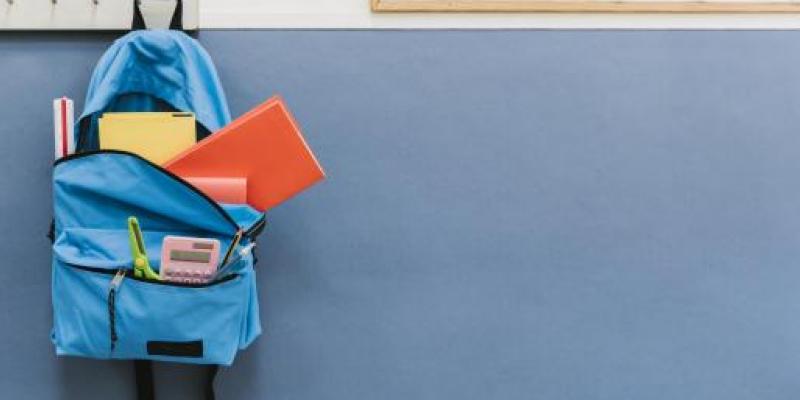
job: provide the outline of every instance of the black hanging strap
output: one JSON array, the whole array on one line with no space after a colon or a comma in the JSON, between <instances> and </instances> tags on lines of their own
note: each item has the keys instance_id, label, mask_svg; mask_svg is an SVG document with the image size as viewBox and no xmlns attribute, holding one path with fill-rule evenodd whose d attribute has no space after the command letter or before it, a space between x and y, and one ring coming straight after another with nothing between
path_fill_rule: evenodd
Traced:
<instances>
[{"instance_id":1,"label":"black hanging strap","mask_svg":"<svg viewBox=\"0 0 800 400\"><path fill-rule=\"evenodd\" d=\"M205 389L204 391L206 400L215 400L214 382L217 375L219 369L219 365L210 365L207 370L206 378L204 383Z\"/></svg>"},{"instance_id":2,"label":"black hanging strap","mask_svg":"<svg viewBox=\"0 0 800 400\"><path fill-rule=\"evenodd\" d=\"M133 3L134 10L133 11L133 16L131 30L141 30L146 28L142 14L139 7L139 0L134 0ZM177 0L177 4L170 23L169 29L178 30L182 30L182 14L183 8L181 0Z\"/></svg>"},{"instance_id":3,"label":"black hanging strap","mask_svg":"<svg viewBox=\"0 0 800 400\"><path fill-rule=\"evenodd\" d=\"M137 400L155 400L154 382L152 366L152 362L148 360L135 360L134 363L136 388L137 392Z\"/></svg>"},{"instance_id":4,"label":"black hanging strap","mask_svg":"<svg viewBox=\"0 0 800 400\"><path fill-rule=\"evenodd\" d=\"M137 400L155 400L154 379L153 375L152 362L148 360L134 360L136 389L137 391ZM215 400L214 382L219 370L219 365L209 365L205 374L203 383L205 400Z\"/></svg>"}]
</instances>

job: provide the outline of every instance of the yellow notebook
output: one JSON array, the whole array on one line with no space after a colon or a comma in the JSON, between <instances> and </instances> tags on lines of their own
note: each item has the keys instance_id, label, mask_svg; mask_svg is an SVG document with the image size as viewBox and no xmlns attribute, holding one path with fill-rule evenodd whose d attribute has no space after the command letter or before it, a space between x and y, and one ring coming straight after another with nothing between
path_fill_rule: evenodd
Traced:
<instances>
[{"instance_id":1,"label":"yellow notebook","mask_svg":"<svg viewBox=\"0 0 800 400\"><path fill-rule=\"evenodd\" d=\"M195 120L194 114L181 112L129 112L127 113L104 113L99 120L99 144L101 149L111 149L128 151L137 154L159 166L196 143Z\"/></svg>"}]
</instances>

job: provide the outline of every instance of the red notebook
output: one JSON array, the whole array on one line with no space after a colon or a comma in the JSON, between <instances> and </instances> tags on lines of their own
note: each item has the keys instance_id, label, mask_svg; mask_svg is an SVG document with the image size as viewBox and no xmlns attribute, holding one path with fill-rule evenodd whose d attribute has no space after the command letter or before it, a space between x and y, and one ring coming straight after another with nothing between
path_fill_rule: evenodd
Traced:
<instances>
[{"instance_id":1,"label":"red notebook","mask_svg":"<svg viewBox=\"0 0 800 400\"><path fill-rule=\"evenodd\" d=\"M241 197L243 191L247 203L259 211L266 211L326 177L324 172L305 141L298 127L281 98L276 96L248 112L166 163L164 167L175 174L192 182L200 189L219 201ZM227 184L215 185L225 180L207 178L231 178ZM246 190L234 187L238 185L246 185ZM204 183L212 185L204 189ZM235 191L226 196L226 191Z\"/></svg>"}]
</instances>

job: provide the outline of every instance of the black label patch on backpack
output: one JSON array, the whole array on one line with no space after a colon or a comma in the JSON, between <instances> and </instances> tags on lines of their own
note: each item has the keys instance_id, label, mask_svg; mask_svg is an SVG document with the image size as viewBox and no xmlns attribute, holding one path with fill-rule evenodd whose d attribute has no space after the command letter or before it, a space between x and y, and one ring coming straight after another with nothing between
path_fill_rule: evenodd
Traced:
<instances>
[{"instance_id":1,"label":"black label patch on backpack","mask_svg":"<svg viewBox=\"0 0 800 400\"><path fill-rule=\"evenodd\" d=\"M181 357L203 357L203 344L202 340L198 340L194 341L179 342L163 341L147 341L147 351L148 355L174 356Z\"/></svg>"}]
</instances>

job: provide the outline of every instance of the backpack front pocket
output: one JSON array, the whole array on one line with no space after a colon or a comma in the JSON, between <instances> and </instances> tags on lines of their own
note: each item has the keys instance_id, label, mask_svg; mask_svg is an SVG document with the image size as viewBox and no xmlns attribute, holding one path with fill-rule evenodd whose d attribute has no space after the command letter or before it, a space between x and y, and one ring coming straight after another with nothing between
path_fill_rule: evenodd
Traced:
<instances>
[{"instance_id":1,"label":"backpack front pocket","mask_svg":"<svg viewBox=\"0 0 800 400\"><path fill-rule=\"evenodd\" d=\"M59 354L84 356L97 358L144 359L230 365L240 344L253 270L239 267L240 272L206 284L183 284L160 281L148 281L132 277L128 269L103 268L71 264L56 258L53 267L53 297L55 321L53 339ZM239 263L249 263L250 259L242 259Z\"/></svg>"}]
</instances>

